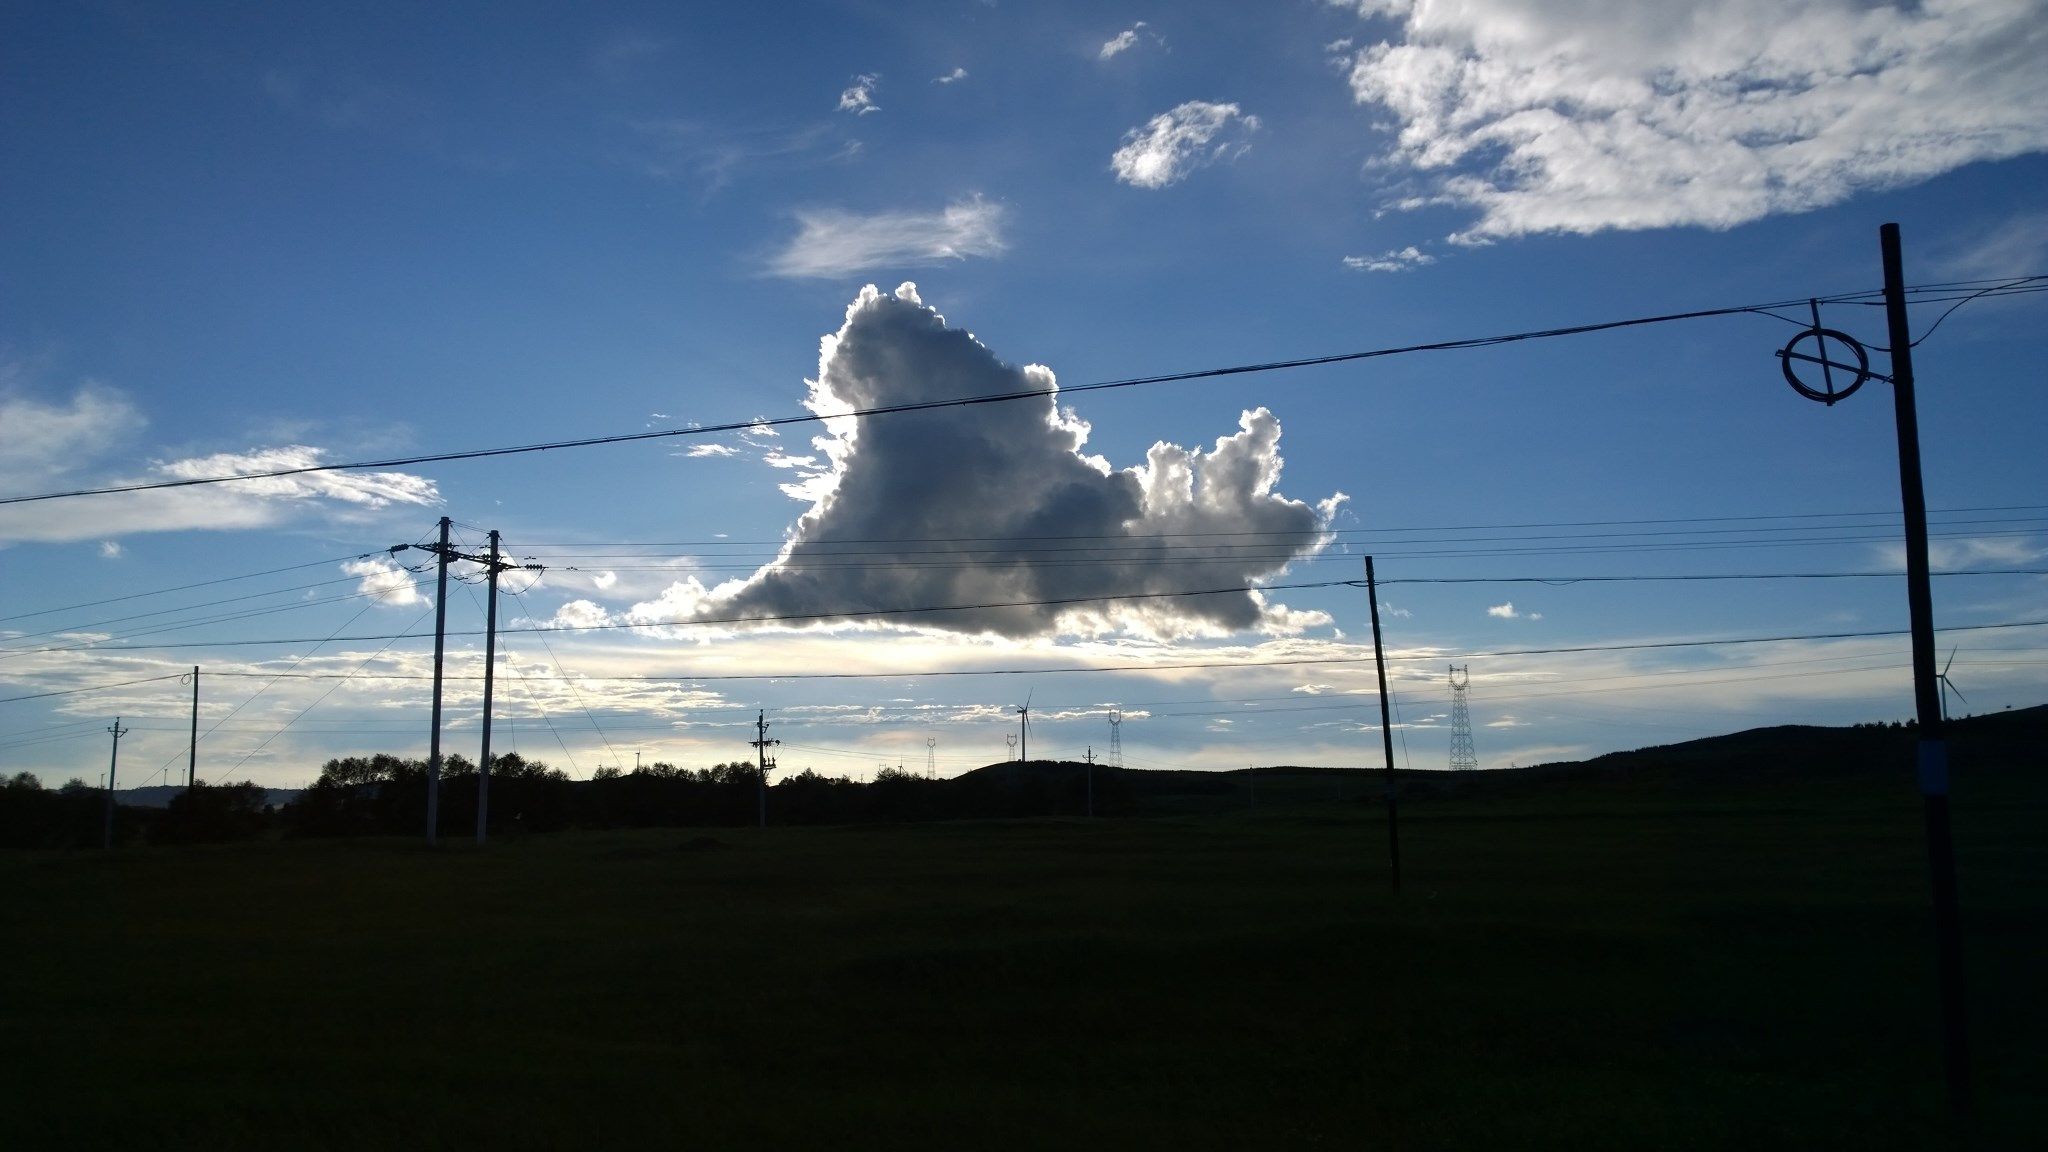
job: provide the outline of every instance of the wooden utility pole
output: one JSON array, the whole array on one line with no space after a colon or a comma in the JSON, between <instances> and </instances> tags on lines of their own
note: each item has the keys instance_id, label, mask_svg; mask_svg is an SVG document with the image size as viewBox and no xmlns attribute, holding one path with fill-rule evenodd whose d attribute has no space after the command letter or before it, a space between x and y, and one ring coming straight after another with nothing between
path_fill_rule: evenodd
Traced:
<instances>
[{"instance_id":1,"label":"wooden utility pole","mask_svg":"<svg viewBox=\"0 0 2048 1152\"><path fill-rule=\"evenodd\" d=\"M486 566L488 582L487 600L486 661L484 677L482 727L477 800L477 844L485 844L487 837L488 788L492 764L491 741L492 732L498 579L502 572L514 570L540 570L541 564L518 565L502 562L500 555L500 532L493 530L488 533L489 546L487 555L479 560ZM638 768L638 755L636 751L636 772Z\"/></svg>"},{"instance_id":2,"label":"wooden utility pole","mask_svg":"<svg viewBox=\"0 0 2048 1152\"><path fill-rule=\"evenodd\" d=\"M780 739L772 740L766 737L767 726L764 709L757 716L757 740L751 743L757 750L759 827L766 828L767 776L774 763L767 755L767 748L781 743Z\"/></svg>"},{"instance_id":3,"label":"wooden utility pole","mask_svg":"<svg viewBox=\"0 0 2048 1152\"><path fill-rule=\"evenodd\" d=\"M437 559L436 628L434 654L430 746L426 785L426 839L430 847L437 845L438 813L438 792L441 763L440 742L441 738L446 611L451 519L445 516L439 519L439 545L434 549Z\"/></svg>"},{"instance_id":4,"label":"wooden utility pole","mask_svg":"<svg viewBox=\"0 0 2048 1152\"><path fill-rule=\"evenodd\" d=\"M112 749L106 783L103 841L103 848L110 850L113 846L114 822L116 805L115 795L119 740L130 730L122 727L118 716L114 724L106 730L112 735Z\"/></svg>"},{"instance_id":5,"label":"wooden utility pole","mask_svg":"<svg viewBox=\"0 0 2048 1152\"><path fill-rule=\"evenodd\" d=\"M190 739L188 750L188 793L193 787L196 780L196 747L199 710L199 689L200 667L194 666L191 674L192 680L192 697Z\"/></svg>"},{"instance_id":6,"label":"wooden utility pole","mask_svg":"<svg viewBox=\"0 0 2048 1152\"><path fill-rule=\"evenodd\" d=\"M1948 762L1932 612L1929 549L1911 352L1913 343L1907 311L1900 230L1896 223L1885 223L1879 230L1906 542L1906 564L1918 739L1918 770L1933 897L1946 1075L1952 1109L1957 1116L1967 1118L1972 1108L1958 889L1951 832Z\"/></svg>"},{"instance_id":7,"label":"wooden utility pole","mask_svg":"<svg viewBox=\"0 0 2048 1152\"><path fill-rule=\"evenodd\" d=\"M1374 570L1372 557L1364 557L1370 606L1379 694L1385 770L1385 797L1387 813L1392 889L1398 896L1400 890L1401 874L1398 827L1398 796L1394 770L1390 713Z\"/></svg>"},{"instance_id":8,"label":"wooden utility pole","mask_svg":"<svg viewBox=\"0 0 2048 1152\"><path fill-rule=\"evenodd\" d=\"M491 768L491 744L497 613L497 589L500 566L499 552L500 536L499 531L493 530L488 533L489 546L487 570L487 632L477 800L476 841L482 846L487 840L488 791Z\"/></svg>"}]
</instances>

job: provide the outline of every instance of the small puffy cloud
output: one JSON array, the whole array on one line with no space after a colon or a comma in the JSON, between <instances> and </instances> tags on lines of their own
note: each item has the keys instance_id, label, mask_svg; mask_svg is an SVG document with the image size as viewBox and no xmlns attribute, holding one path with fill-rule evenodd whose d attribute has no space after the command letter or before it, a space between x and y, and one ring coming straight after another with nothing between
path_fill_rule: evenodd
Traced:
<instances>
[{"instance_id":1,"label":"small puffy cloud","mask_svg":"<svg viewBox=\"0 0 2048 1152\"><path fill-rule=\"evenodd\" d=\"M1139 45L1142 39L1157 44L1163 44L1164 40L1143 21L1138 21L1131 27L1122 31L1102 44L1098 53L1098 60L1107 61Z\"/></svg>"},{"instance_id":2,"label":"small puffy cloud","mask_svg":"<svg viewBox=\"0 0 2048 1152\"><path fill-rule=\"evenodd\" d=\"M606 610L588 599L576 599L563 604L551 618L544 622L545 627L564 629L579 629L601 627L612 623L612 618Z\"/></svg>"},{"instance_id":3,"label":"small puffy cloud","mask_svg":"<svg viewBox=\"0 0 2048 1152\"><path fill-rule=\"evenodd\" d=\"M859 115L864 115L881 110L873 101L874 92L880 78L879 74L862 74L857 76L852 84L841 93L836 109Z\"/></svg>"},{"instance_id":4,"label":"small puffy cloud","mask_svg":"<svg viewBox=\"0 0 2048 1152\"><path fill-rule=\"evenodd\" d=\"M1512 602L1499 605L1489 607L1485 610L1489 616L1504 619L1518 619L1520 615Z\"/></svg>"},{"instance_id":5,"label":"small puffy cloud","mask_svg":"<svg viewBox=\"0 0 2048 1152\"><path fill-rule=\"evenodd\" d=\"M1752 0L1709 0L1683 5L1620 0L1470 0L1452 5L1409 0L1349 0L1394 36L1343 52L1353 98L1390 114L1397 134L1383 161L1432 181L1410 204L1447 203L1471 208L1478 218L1452 240L1477 244L1521 235L1692 226L1719 228L1838 203L1857 193L1911 184L1971 163L2048 150L2048 26L2039 3L2025 0L1933 0L1925 3L1825 0L1789 5Z\"/></svg>"},{"instance_id":6,"label":"small puffy cloud","mask_svg":"<svg viewBox=\"0 0 2048 1152\"><path fill-rule=\"evenodd\" d=\"M938 212L888 211L866 215L837 209L797 212L798 232L768 263L769 274L791 278L836 277L877 269L927 266L972 257L992 257L1003 252L1004 208L977 195L951 203Z\"/></svg>"},{"instance_id":7,"label":"small puffy cloud","mask_svg":"<svg viewBox=\"0 0 2048 1152\"><path fill-rule=\"evenodd\" d=\"M591 577L593 585L600 591L608 590L617 583L618 577L615 572L608 570L603 572L595 574Z\"/></svg>"},{"instance_id":8,"label":"small puffy cloud","mask_svg":"<svg viewBox=\"0 0 2048 1152\"><path fill-rule=\"evenodd\" d=\"M1341 496L1314 505L1280 495L1279 421L1263 407L1242 413L1238 428L1204 449L1157 441L1139 466L1116 471L1105 458L1084 453L1090 426L1052 394L1043 399L933 410L914 420L857 418L852 410L960 396L1057 389L1047 367L1007 365L965 331L950 326L906 284L890 295L865 287L849 307L843 327L825 339L806 406L826 419L813 459L780 455L794 470L814 469L799 495L810 502L775 561L748 578L708 589L693 578L675 583L659 600L634 606L628 618L653 622L805 616L863 622L862 613L929 606L992 605L892 617L894 625L1017 638L1122 631L1155 636L1216 635L1246 630L1289 634L1331 622L1324 612L1296 612L1253 591L1209 592L1259 583L1326 544L1326 522ZM1252 533L1275 545L1253 557L1234 550L1189 548L1180 541ZM902 540L917 562L880 562L891 539ZM1082 563L1061 552L1088 540Z\"/></svg>"},{"instance_id":9,"label":"small puffy cloud","mask_svg":"<svg viewBox=\"0 0 2048 1152\"><path fill-rule=\"evenodd\" d=\"M104 540L99 543L99 553L102 558L109 559L117 559L123 555L123 547L118 541Z\"/></svg>"},{"instance_id":10,"label":"small puffy cloud","mask_svg":"<svg viewBox=\"0 0 2048 1152\"><path fill-rule=\"evenodd\" d=\"M956 83L967 78L969 74L965 68L957 66L948 73L934 78L933 83L944 85Z\"/></svg>"},{"instance_id":11,"label":"small puffy cloud","mask_svg":"<svg viewBox=\"0 0 2048 1152\"><path fill-rule=\"evenodd\" d=\"M1241 155L1250 146L1247 137L1261 126L1258 117L1244 113L1236 103L1188 101L1127 132L1110 162L1118 180L1140 188L1157 189L1177 183L1196 169Z\"/></svg>"},{"instance_id":12,"label":"small puffy cloud","mask_svg":"<svg viewBox=\"0 0 2048 1152\"><path fill-rule=\"evenodd\" d=\"M1413 614L1411 610L1396 607L1386 602L1381 602L1380 611L1385 616L1395 618L1412 618Z\"/></svg>"},{"instance_id":13,"label":"small puffy cloud","mask_svg":"<svg viewBox=\"0 0 2048 1152\"><path fill-rule=\"evenodd\" d=\"M1344 256L1342 261L1346 268L1358 271L1373 272L1401 272L1436 263L1436 257L1423 252L1413 245L1369 256Z\"/></svg>"},{"instance_id":14,"label":"small puffy cloud","mask_svg":"<svg viewBox=\"0 0 2048 1152\"><path fill-rule=\"evenodd\" d=\"M345 574L360 578L356 594L372 597L380 606L403 607L430 603L431 599L421 593L412 573L385 557L369 557L344 563L341 567Z\"/></svg>"},{"instance_id":15,"label":"small puffy cloud","mask_svg":"<svg viewBox=\"0 0 2048 1152\"><path fill-rule=\"evenodd\" d=\"M737 449L729 445L717 443L705 443L690 446L683 454L686 458L718 458L731 457L737 455Z\"/></svg>"}]
</instances>

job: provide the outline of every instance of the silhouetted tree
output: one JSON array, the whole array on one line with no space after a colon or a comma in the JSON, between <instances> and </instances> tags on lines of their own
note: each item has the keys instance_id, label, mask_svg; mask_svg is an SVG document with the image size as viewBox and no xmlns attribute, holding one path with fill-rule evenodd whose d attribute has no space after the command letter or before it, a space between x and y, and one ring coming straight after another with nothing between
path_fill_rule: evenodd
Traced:
<instances>
[{"instance_id":1,"label":"silhouetted tree","mask_svg":"<svg viewBox=\"0 0 2048 1152\"><path fill-rule=\"evenodd\" d=\"M151 824L151 840L163 843L206 843L253 839L263 834L273 822L266 791L253 782L217 786L198 783L172 797L163 815Z\"/></svg>"}]
</instances>

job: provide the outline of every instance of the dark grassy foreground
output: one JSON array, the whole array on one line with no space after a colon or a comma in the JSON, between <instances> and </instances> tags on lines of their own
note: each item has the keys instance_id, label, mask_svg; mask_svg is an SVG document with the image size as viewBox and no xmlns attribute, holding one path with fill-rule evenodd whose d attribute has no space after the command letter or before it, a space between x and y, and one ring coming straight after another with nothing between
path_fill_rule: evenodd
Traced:
<instances>
[{"instance_id":1,"label":"dark grassy foreground","mask_svg":"<svg viewBox=\"0 0 2048 1152\"><path fill-rule=\"evenodd\" d=\"M1720 788L1622 789L1567 782L1532 794L1422 798L1403 810L1408 891L1389 896L1381 809L1349 800L1275 808L1287 789L1263 791L1261 812L1164 819L565 834L439 851L382 840L0 856L8 979L0 1035L7 1148L732 1147L1947 1148L1919 805L1902 771L1881 778L1748 781ZM2048 794L2028 770L1960 782L1956 807L1984 1147L2027 1147L2048 1118Z\"/></svg>"}]
</instances>

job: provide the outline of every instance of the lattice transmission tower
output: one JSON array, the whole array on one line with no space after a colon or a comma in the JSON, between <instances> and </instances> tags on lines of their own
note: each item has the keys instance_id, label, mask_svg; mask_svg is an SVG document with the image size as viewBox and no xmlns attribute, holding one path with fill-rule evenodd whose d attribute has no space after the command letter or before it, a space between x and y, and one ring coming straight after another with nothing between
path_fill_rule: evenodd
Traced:
<instances>
[{"instance_id":1,"label":"lattice transmission tower","mask_svg":"<svg viewBox=\"0 0 2048 1152\"><path fill-rule=\"evenodd\" d=\"M1476 770L1478 765L1473 743L1467 697L1469 681L1469 665L1464 668L1449 665L1449 679L1452 690L1452 732L1449 767L1453 770Z\"/></svg>"},{"instance_id":2,"label":"lattice transmission tower","mask_svg":"<svg viewBox=\"0 0 2048 1152\"><path fill-rule=\"evenodd\" d=\"M1123 759L1120 729L1123 718L1120 710L1111 710L1107 716L1110 727L1110 744L1108 762L1112 767L1123 768Z\"/></svg>"}]
</instances>

